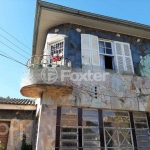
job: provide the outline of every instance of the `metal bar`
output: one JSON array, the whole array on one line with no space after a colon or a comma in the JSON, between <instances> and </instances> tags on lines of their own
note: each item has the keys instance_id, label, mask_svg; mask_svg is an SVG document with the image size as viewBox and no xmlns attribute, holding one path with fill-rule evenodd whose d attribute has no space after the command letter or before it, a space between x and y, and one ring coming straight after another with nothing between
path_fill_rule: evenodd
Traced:
<instances>
[{"instance_id":1,"label":"metal bar","mask_svg":"<svg viewBox=\"0 0 150 150\"><path fill-rule=\"evenodd\" d=\"M60 128L61 114L61 107L57 107L57 114L56 127L56 137L55 146L55 150L59 150L60 144Z\"/></svg>"},{"instance_id":2,"label":"metal bar","mask_svg":"<svg viewBox=\"0 0 150 150\"><path fill-rule=\"evenodd\" d=\"M78 108L78 144L79 150L83 150L82 145L82 108Z\"/></svg>"},{"instance_id":3,"label":"metal bar","mask_svg":"<svg viewBox=\"0 0 150 150\"><path fill-rule=\"evenodd\" d=\"M150 116L149 112L146 112L147 119L148 123L149 130L150 132Z\"/></svg>"},{"instance_id":4,"label":"metal bar","mask_svg":"<svg viewBox=\"0 0 150 150\"><path fill-rule=\"evenodd\" d=\"M100 140L101 150L104 150L105 148L104 149L105 145L104 134L103 130L104 128L103 121L102 110L98 110L99 120L99 128L100 136Z\"/></svg>"},{"instance_id":5,"label":"metal bar","mask_svg":"<svg viewBox=\"0 0 150 150\"><path fill-rule=\"evenodd\" d=\"M133 117L133 112L129 112L130 120L132 131L133 142L134 146L134 150L138 150L137 145L137 141L136 137L135 128Z\"/></svg>"}]
</instances>

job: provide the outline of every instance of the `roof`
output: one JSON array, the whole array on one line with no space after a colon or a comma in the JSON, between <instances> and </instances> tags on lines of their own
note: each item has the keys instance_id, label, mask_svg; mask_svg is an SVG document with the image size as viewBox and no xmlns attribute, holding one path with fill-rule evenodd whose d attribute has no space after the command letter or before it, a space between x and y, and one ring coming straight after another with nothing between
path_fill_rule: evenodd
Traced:
<instances>
[{"instance_id":1,"label":"roof","mask_svg":"<svg viewBox=\"0 0 150 150\"><path fill-rule=\"evenodd\" d=\"M10 98L11 99L7 98L0 98L0 104L6 104L19 105L33 105L31 106L36 105L35 102L35 100L25 99L20 99L12 98L14 99Z\"/></svg>"},{"instance_id":2,"label":"roof","mask_svg":"<svg viewBox=\"0 0 150 150\"><path fill-rule=\"evenodd\" d=\"M150 39L150 26L137 23L114 18L96 14L83 11L66 7L63 6L50 3L37 0L36 12L35 19L34 27L33 44L33 49L32 53L33 55L38 54L36 55L41 55L43 51L46 38L49 29L55 26L66 23L76 24L80 25L94 28L109 31L123 34L130 35L138 37Z\"/></svg>"}]
</instances>

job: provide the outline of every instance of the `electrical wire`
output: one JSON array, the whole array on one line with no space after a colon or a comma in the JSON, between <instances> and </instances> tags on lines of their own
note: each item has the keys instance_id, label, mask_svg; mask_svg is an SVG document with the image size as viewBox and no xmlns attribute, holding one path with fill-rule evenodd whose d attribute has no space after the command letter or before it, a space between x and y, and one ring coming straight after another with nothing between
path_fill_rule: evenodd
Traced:
<instances>
[{"instance_id":1,"label":"electrical wire","mask_svg":"<svg viewBox=\"0 0 150 150\"><path fill-rule=\"evenodd\" d=\"M2 56L14 61L25 66L26 66L26 65L10 57L2 54L0 54Z\"/></svg>"},{"instance_id":2,"label":"electrical wire","mask_svg":"<svg viewBox=\"0 0 150 150\"><path fill-rule=\"evenodd\" d=\"M9 57L13 59L15 58L12 57L0 50L0 52Z\"/></svg>"},{"instance_id":3,"label":"electrical wire","mask_svg":"<svg viewBox=\"0 0 150 150\"><path fill-rule=\"evenodd\" d=\"M17 39L5 30L4 29L0 27L1 31L2 30L13 38L17 41L23 45L27 48L31 50L30 48Z\"/></svg>"},{"instance_id":4,"label":"electrical wire","mask_svg":"<svg viewBox=\"0 0 150 150\"><path fill-rule=\"evenodd\" d=\"M1 43L9 48L14 51L21 56L27 59L28 59L28 58L18 52L10 47L6 44L1 41L0 42Z\"/></svg>"},{"instance_id":5,"label":"electrical wire","mask_svg":"<svg viewBox=\"0 0 150 150\"><path fill-rule=\"evenodd\" d=\"M32 56L24 50L19 47L9 40L0 34L0 36L4 38L5 39L18 48L22 51L30 56Z\"/></svg>"},{"instance_id":6,"label":"electrical wire","mask_svg":"<svg viewBox=\"0 0 150 150\"><path fill-rule=\"evenodd\" d=\"M15 91L16 91L18 90L11 87L11 86L0 80L0 82L7 86L8 87L14 90Z\"/></svg>"}]
</instances>

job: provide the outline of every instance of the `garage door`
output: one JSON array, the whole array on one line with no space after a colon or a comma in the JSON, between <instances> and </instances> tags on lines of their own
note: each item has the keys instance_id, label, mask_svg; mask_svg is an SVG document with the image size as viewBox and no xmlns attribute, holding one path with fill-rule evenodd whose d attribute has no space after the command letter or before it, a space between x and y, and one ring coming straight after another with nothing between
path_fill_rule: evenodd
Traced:
<instances>
[{"instance_id":1,"label":"garage door","mask_svg":"<svg viewBox=\"0 0 150 150\"><path fill-rule=\"evenodd\" d=\"M6 150L7 146L8 137L10 122L8 121L0 121L0 139L1 143L4 147L4 149L0 148L0 150Z\"/></svg>"}]
</instances>

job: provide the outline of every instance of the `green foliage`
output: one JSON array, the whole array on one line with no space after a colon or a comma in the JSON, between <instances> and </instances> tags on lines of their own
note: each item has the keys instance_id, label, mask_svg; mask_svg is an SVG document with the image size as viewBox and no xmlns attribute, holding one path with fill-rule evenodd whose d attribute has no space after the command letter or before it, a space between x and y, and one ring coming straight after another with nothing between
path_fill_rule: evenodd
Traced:
<instances>
[{"instance_id":1,"label":"green foliage","mask_svg":"<svg viewBox=\"0 0 150 150\"><path fill-rule=\"evenodd\" d=\"M31 144L27 144L26 141L26 135L24 133L23 136L22 143L21 150L32 150L32 145Z\"/></svg>"},{"instance_id":2,"label":"green foliage","mask_svg":"<svg viewBox=\"0 0 150 150\"><path fill-rule=\"evenodd\" d=\"M4 147L1 143L1 140L0 142L0 148L4 149Z\"/></svg>"}]
</instances>

